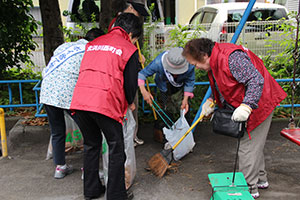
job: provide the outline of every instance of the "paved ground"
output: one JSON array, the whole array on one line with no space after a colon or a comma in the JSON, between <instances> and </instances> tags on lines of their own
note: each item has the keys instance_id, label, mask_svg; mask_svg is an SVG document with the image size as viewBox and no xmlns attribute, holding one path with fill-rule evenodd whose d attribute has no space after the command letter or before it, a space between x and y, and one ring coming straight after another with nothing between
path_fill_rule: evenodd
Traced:
<instances>
[{"instance_id":1,"label":"paved ground","mask_svg":"<svg viewBox=\"0 0 300 200\"><path fill-rule=\"evenodd\" d=\"M213 134L209 123L203 123L198 125L194 135L196 143L194 151L181 160L178 164L177 171L170 171L164 178L160 179L145 170L147 166L146 162L150 157L161 150L162 145L153 141L152 137L153 133L153 124L140 125L139 136L145 140L145 144L136 148L137 166L137 174L132 189L135 196L134 200L181 200L185 199L190 200L209 200L211 193L211 189L207 175L210 173L216 173L229 172L233 171L234 158L236 145L236 140L228 137ZM9 139L9 155L12 159L4 159L0 160L0 200L79 200L83 199L81 173L80 169L82 166L82 153L73 154L67 156L67 162L73 165L76 169L74 173L61 180L53 179L54 167L52 160L45 160L49 138L49 126L39 127L25 127L18 122L10 132ZM265 150L267 168L269 175L270 188L266 190L261 190L261 200L291 200L300 199L300 147L280 136L280 130L288 125L288 121L276 120L272 124Z\"/></svg>"}]
</instances>

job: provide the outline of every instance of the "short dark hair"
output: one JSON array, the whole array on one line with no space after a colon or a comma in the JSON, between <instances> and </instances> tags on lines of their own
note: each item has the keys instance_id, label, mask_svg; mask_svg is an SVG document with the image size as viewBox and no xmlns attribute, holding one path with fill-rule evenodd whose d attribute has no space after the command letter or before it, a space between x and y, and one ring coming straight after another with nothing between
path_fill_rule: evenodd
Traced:
<instances>
[{"instance_id":1,"label":"short dark hair","mask_svg":"<svg viewBox=\"0 0 300 200\"><path fill-rule=\"evenodd\" d=\"M184 48L182 55L186 57L186 56L190 56L196 60L202 62L205 55L211 56L211 53L215 43L211 40L207 38L200 38L196 39L193 39L187 42Z\"/></svg>"},{"instance_id":2,"label":"short dark hair","mask_svg":"<svg viewBox=\"0 0 300 200\"><path fill-rule=\"evenodd\" d=\"M91 41L95 39L100 36L105 34L103 30L99 28L93 28L87 32L84 38L85 39L89 41Z\"/></svg>"},{"instance_id":3,"label":"short dark hair","mask_svg":"<svg viewBox=\"0 0 300 200\"><path fill-rule=\"evenodd\" d=\"M115 23L115 27L119 26L120 27L125 30L128 34L131 33L132 33L132 38L138 38L142 33L142 27L143 25L141 21L138 17L131 13L121 13L117 18Z\"/></svg>"}]
</instances>

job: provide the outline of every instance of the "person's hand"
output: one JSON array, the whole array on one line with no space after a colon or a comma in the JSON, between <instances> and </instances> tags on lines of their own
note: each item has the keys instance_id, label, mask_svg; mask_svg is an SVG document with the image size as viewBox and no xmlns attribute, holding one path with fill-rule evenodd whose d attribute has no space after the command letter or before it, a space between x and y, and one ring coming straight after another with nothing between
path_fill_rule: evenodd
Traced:
<instances>
[{"instance_id":1,"label":"person's hand","mask_svg":"<svg viewBox=\"0 0 300 200\"><path fill-rule=\"evenodd\" d=\"M188 97L185 96L185 97L182 102L181 106L181 110L184 110L185 108L185 113L184 113L185 115L188 111L189 110Z\"/></svg>"},{"instance_id":2,"label":"person's hand","mask_svg":"<svg viewBox=\"0 0 300 200\"><path fill-rule=\"evenodd\" d=\"M232 115L232 120L238 122L247 121L248 118L252 111L251 107L249 107L249 106L245 104L241 104L240 106L235 109Z\"/></svg>"},{"instance_id":3,"label":"person's hand","mask_svg":"<svg viewBox=\"0 0 300 200\"><path fill-rule=\"evenodd\" d=\"M150 94L152 93L150 93L146 90L142 90L144 91L141 91L143 97L146 102L151 106L152 106L152 102L153 96Z\"/></svg>"},{"instance_id":4,"label":"person's hand","mask_svg":"<svg viewBox=\"0 0 300 200\"><path fill-rule=\"evenodd\" d=\"M142 64L144 64L146 59L145 58L143 54L141 54L141 56L139 58L139 62Z\"/></svg>"},{"instance_id":5,"label":"person's hand","mask_svg":"<svg viewBox=\"0 0 300 200\"><path fill-rule=\"evenodd\" d=\"M200 116L205 115L203 116L208 116L212 113L214 112L215 106L214 102L212 98L208 98L202 106L202 110L200 114ZM210 105L213 104L213 106Z\"/></svg>"},{"instance_id":6,"label":"person's hand","mask_svg":"<svg viewBox=\"0 0 300 200\"><path fill-rule=\"evenodd\" d=\"M134 103L133 103L128 106L131 111L134 111L136 108Z\"/></svg>"}]
</instances>

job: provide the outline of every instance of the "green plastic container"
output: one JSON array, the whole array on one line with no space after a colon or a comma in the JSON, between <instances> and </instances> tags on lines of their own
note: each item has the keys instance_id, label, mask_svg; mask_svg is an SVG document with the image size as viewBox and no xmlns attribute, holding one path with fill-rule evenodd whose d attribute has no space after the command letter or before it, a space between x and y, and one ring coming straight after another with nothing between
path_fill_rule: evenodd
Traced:
<instances>
[{"instance_id":1,"label":"green plastic container","mask_svg":"<svg viewBox=\"0 0 300 200\"><path fill-rule=\"evenodd\" d=\"M212 188L212 196L209 200L254 200L254 199L251 195L248 188L247 183L242 172L236 172L235 175L234 184L232 184L233 173L220 173L208 174L208 177L210 181Z\"/></svg>"}]
</instances>

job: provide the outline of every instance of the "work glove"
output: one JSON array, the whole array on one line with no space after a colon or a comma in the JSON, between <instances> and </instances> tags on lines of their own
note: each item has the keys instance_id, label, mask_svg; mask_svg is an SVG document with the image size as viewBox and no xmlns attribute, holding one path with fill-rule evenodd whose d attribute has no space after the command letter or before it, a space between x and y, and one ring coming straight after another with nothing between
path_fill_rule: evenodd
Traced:
<instances>
[{"instance_id":1,"label":"work glove","mask_svg":"<svg viewBox=\"0 0 300 200\"><path fill-rule=\"evenodd\" d=\"M202 106L202 110L200 114L200 116L204 115L205 116L209 116L212 112L213 114L215 106L212 98L208 98L204 104ZM213 106L210 105L213 104Z\"/></svg>"},{"instance_id":2,"label":"work glove","mask_svg":"<svg viewBox=\"0 0 300 200\"><path fill-rule=\"evenodd\" d=\"M245 104L241 104L240 106L235 109L232 115L232 120L238 122L247 121L248 118L252 111L251 107Z\"/></svg>"}]
</instances>

